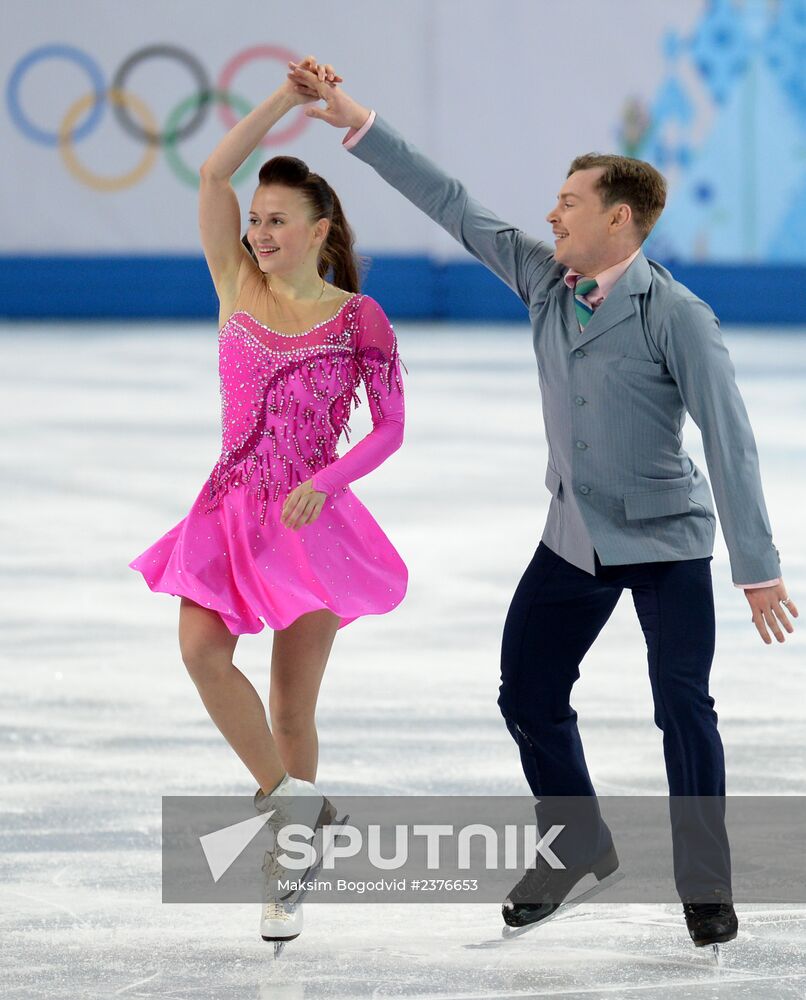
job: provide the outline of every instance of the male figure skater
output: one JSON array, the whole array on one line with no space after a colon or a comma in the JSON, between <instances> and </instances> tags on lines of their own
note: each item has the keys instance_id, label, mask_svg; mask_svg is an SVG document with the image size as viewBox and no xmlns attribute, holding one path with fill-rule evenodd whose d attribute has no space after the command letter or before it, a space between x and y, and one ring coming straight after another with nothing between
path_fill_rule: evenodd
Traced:
<instances>
[{"instance_id":1,"label":"male figure skater","mask_svg":"<svg viewBox=\"0 0 806 1000\"><path fill-rule=\"evenodd\" d=\"M290 79L319 93L327 107L308 109L307 115L350 130L342 144L442 227L514 290L528 307L533 329L549 457L545 481L552 497L544 533L513 598L504 629L499 706L518 749L532 794L589 803L565 832L567 870L553 870L540 859L511 892L502 910L506 924L518 927L549 917L584 876L604 879L619 867L609 831L601 818L569 697L583 658L611 614L624 588L630 590L646 641L656 723L662 732L671 807L676 886L694 944L715 944L737 936L724 817L725 772L723 750L707 682L714 652L715 624L710 567L716 523L709 484L683 448L681 430L687 411L699 426L735 585L744 590L756 629L766 644L794 630L785 610L799 614L784 585L763 496L754 437L714 312L664 268L644 256L641 247L665 206L666 181L649 163L623 156L588 154L575 158L548 217L555 238L553 247L501 220L399 134L386 120L346 95L332 69L311 57L291 66ZM541 834L556 817L557 798L537 815Z\"/></svg>"}]
</instances>

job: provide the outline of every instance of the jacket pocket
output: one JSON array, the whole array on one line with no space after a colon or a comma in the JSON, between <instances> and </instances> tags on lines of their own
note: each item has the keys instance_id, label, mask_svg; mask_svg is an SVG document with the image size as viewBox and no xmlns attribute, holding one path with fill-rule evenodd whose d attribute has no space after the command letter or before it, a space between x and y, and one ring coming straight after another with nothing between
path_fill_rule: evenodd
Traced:
<instances>
[{"instance_id":1,"label":"jacket pocket","mask_svg":"<svg viewBox=\"0 0 806 1000\"><path fill-rule=\"evenodd\" d=\"M653 518L679 514L688 514L690 510L689 495L691 487L691 476L685 476L660 482L657 488L650 490L643 488L627 491L624 495L625 515L627 520Z\"/></svg>"},{"instance_id":2,"label":"jacket pocket","mask_svg":"<svg viewBox=\"0 0 806 1000\"><path fill-rule=\"evenodd\" d=\"M558 497L561 486L561 476L552 468L548 465L545 478L545 484L551 493L553 497Z\"/></svg>"},{"instance_id":3,"label":"jacket pocket","mask_svg":"<svg viewBox=\"0 0 806 1000\"><path fill-rule=\"evenodd\" d=\"M652 375L663 376L667 374L667 368L662 364L648 360L625 357L618 362L617 366L619 369Z\"/></svg>"}]
</instances>

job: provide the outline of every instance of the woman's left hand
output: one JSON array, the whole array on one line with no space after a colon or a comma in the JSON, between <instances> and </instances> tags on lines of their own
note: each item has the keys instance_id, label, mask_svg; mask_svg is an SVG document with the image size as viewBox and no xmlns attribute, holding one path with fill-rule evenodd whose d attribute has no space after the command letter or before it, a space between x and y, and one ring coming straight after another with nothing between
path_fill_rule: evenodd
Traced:
<instances>
[{"instance_id":1,"label":"woman's left hand","mask_svg":"<svg viewBox=\"0 0 806 1000\"><path fill-rule=\"evenodd\" d=\"M311 524L318 518L328 494L314 490L312 486L312 480L308 480L297 487L288 495L283 506L281 522L284 526L292 530L297 530L303 526Z\"/></svg>"}]
</instances>

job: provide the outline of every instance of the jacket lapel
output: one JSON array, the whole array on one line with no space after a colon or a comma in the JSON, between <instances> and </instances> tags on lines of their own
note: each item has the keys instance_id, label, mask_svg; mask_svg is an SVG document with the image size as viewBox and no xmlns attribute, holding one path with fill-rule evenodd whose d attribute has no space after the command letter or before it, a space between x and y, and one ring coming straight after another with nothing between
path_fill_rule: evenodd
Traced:
<instances>
[{"instance_id":1,"label":"jacket lapel","mask_svg":"<svg viewBox=\"0 0 806 1000\"><path fill-rule=\"evenodd\" d=\"M574 349L593 340L636 312L633 296L647 291L651 282L651 271L642 250L624 274L617 282L602 304L595 311L584 330L580 332L575 310L573 292L566 288L568 304L576 332L573 342ZM564 315L569 314L566 308Z\"/></svg>"}]
</instances>

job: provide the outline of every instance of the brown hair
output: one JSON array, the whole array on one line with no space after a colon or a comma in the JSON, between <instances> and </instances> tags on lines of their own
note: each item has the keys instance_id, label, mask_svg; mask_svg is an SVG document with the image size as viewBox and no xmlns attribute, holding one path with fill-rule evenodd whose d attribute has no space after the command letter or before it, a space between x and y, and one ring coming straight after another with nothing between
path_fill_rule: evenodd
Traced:
<instances>
[{"instance_id":1,"label":"brown hair","mask_svg":"<svg viewBox=\"0 0 806 1000\"><path fill-rule=\"evenodd\" d=\"M289 156L277 156L263 163L258 176L258 185L280 184L300 191L309 205L313 223L325 218L329 220L330 225L325 242L321 246L317 266L318 273L324 279L332 269L332 284L346 291L360 292L360 272L362 263L367 263L366 258L360 258L354 251L355 236L344 215L339 198L324 178L312 172L303 160ZM253 258L258 262L245 234L241 241Z\"/></svg>"},{"instance_id":2,"label":"brown hair","mask_svg":"<svg viewBox=\"0 0 806 1000\"><path fill-rule=\"evenodd\" d=\"M645 241L665 206L667 185L663 175L648 162L625 156L612 154L586 153L575 158L570 165L567 176L579 170L601 167L605 169L595 186L605 206L623 202L630 206L636 226Z\"/></svg>"}]
</instances>

